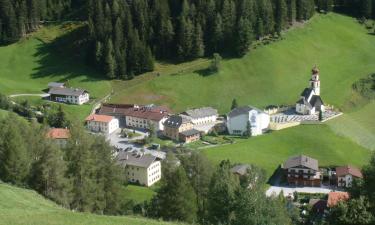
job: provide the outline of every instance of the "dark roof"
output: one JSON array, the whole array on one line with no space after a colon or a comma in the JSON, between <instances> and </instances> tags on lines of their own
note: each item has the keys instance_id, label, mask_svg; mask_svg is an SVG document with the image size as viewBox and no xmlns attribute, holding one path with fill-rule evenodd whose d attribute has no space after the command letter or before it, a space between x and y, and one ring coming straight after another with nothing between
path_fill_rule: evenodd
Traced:
<instances>
[{"instance_id":1,"label":"dark roof","mask_svg":"<svg viewBox=\"0 0 375 225\"><path fill-rule=\"evenodd\" d=\"M346 165L348 166L337 167L336 170L336 175L339 177L347 175L351 175L358 178L362 178L363 176L361 172L358 168L352 166Z\"/></svg>"},{"instance_id":2,"label":"dark roof","mask_svg":"<svg viewBox=\"0 0 375 225\"><path fill-rule=\"evenodd\" d=\"M156 160L156 157L152 155L148 154L144 154L144 155L136 153L128 152L121 151L117 156L116 159L117 163L124 167L128 165L140 167L147 168Z\"/></svg>"},{"instance_id":3,"label":"dark roof","mask_svg":"<svg viewBox=\"0 0 375 225\"><path fill-rule=\"evenodd\" d=\"M242 106L244 107L239 107L232 110L228 115L230 117L235 117L240 115L247 114L252 110L255 110L259 112L263 112L263 111L254 107L250 106Z\"/></svg>"},{"instance_id":4,"label":"dark roof","mask_svg":"<svg viewBox=\"0 0 375 225\"><path fill-rule=\"evenodd\" d=\"M302 98L298 101L297 102L298 104L302 104L308 106L310 108L312 108L312 105L307 101L305 97L300 97Z\"/></svg>"},{"instance_id":5,"label":"dark roof","mask_svg":"<svg viewBox=\"0 0 375 225\"><path fill-rule=\"evenodd\" d=\"M218 111L215 109L211 107L202 107L204 108L200 108L188 110L182 113L195 119L198 118L200 118L218 115Z\"/></svg>"},{"instance_id":6,"label":"dark roof","mask_svg":"<svg viewBox=\"0 0 375 225\"><path fill-rule=\"evenodd\" d=\"M56 88L52 88L49 90L49 94L57 95L72 96L79 96L83 94L88 91L82 89L66 88L58 88L54 87Z\"/></svg>"},{"instance_id":7,"label":"dark roof","mask_svg":"<svg viewBox=\"0 0 375 225\"><path fill-rule=\"evenodd\" d=\"M133 117L145 119L155 121L159 121L168 116L171 112L169 108L162 106L156 106L152 105L150 106L139 106L131 108L125 109L124 110L124 115Z\"/></svg>"},{"instance_id":8,"label":"dark roof","mask_svg":"<svg viewBox=\"0 0 375 225\"><path fill-rule=\"evenodd\" d=\"M170 116L164 123L164 127L165 126L176 128L180 127L183 123L187 123L191 121L188 118L188 117L181 115L174 115Z\"/></svg>"},{"instance_id":9,"label":"dark roof","mask_svg":"<svg viewBox=\"0 0 375 225\"><path fill-rule=\"evenodd\" d=\"M239 174L239 175L243 176L243 175L247 174L248 170L249 168L250 170L250 165L242 164L241 165L237 165L230 169L232 170L229 170L233 173Z\"/></svg>"},{"instance_id":10,"label":"dark roof","mask_svg":"<svg viewBox=\"0 0 375 225\"><path fill-rule=\"evenodd\" d=\"M305 88L301 94L301 97L305 97L303 98L308 99L311 94L313 90L312 88Z\"/></svg>"},{"instance_id":11,"label":"dark roof","mask_svg":"<svg viewBox=\"0 0 375 225\"><path fill-rule=\"evenodd\" d=\"M200 131L193 129L185 131L184 131L180 133L182 135L186 137L195 135L200 134Z\"/></svg>"},{"instance_id":12,"label":"dark roof","mask_svg":"<svg viewBox=\"0 0 375 225\"><path fill-rule=\"evenodd\" d=\"M107 114L111 115L116 114L124 114L126 110L127 109L132 108L135 106L132 104L103 104L101 108L99 110L98 114L107 115Z\"/></svg>"},{"instance_id":13,"label":"dark roof","mask_svg":"<svg viewBox=\"0 0 375 225\"><path fill-rule=\"evenodd\" d=\"M65 83L54 82L50 82L49 84L48 82L48 87L52 88L53 87L61 87L65 86Z\"/></svg>"},{"instance_id":14,"label":"dark roof","mask_svg":"<svg viewBox=\"0 0 375 225\"><path fill-rule=\"evenodd\" d=\"M312 97L310 101L311 106L315 107L318 106L324 105L324 104L320 96L316 95L312 96Z\"/></svg>"},{"instance_id":15,"label":"dark roof","mask_svg":"<svg viewBox=\"0 0 375 225\"><path fill-rule=\"evenodd\" d=\"M286 161L284 165L284 169L286 169L298 167L304 167L318 171L318 162L317 160L307 156L301 155L299 156L294 156L290 158Z\"/></svg>"}]
</instances>

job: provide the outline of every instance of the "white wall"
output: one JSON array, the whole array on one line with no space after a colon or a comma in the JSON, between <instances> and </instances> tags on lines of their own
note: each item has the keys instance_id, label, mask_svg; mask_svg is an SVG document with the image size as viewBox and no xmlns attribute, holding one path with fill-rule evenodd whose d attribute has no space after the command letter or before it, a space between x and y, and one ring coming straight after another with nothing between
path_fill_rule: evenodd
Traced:
<instances>
[{"instance_id":1,"label":"white wall","mask_svg":"<svg viewBox=\"0 0 375 225\"><path fill-rule=\"evenodd\" d=\"M270 117L268 114L261 112L256 111L258 110L252 110L247 114L243 114L232 118L228 117L227 125L228 131L230 134L235 135L241 135L245 132L247 131L247 123L249 120L252 128L252 135L255 136L263 134L263 130L268 129L270 121Z\"/></svg>"},{"instance_id":2,"label":"white wall","mask_svg":"<svg viewBox=\"0 0 375 225\"><path fill-rule=\"evenodd\" d=\"M119 127L119 123L118 119L113 119L108 123L104 122L92 121L88 121L87 124L87 128L91 131L96 132L100 132L106 134L110 134L117 130Z\"/></svg>"}]
</instances>

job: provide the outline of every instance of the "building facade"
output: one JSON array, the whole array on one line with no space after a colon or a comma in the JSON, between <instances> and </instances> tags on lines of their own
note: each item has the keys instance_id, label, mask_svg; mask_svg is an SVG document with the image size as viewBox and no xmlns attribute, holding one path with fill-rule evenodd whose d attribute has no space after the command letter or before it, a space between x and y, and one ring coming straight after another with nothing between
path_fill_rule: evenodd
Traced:
<instances>
[{"instance_id":1,"label":"building facade","mask_svg":"<svg viewBox=\"0 0 375 225\"><path fill-rule=\"evenodd\" d=\"M116 158L118 164L125 169L125 175L130 183L134 183L148 187L151 186L160 180L162 175L161 172L161 165L160 161L158 161L156 157L148 154L143 154L127 152L120 152Z\"/></svg>"},{"instance_id":2,"label":"building facade","mask_svg":"<svg viewBox=\"0 0 375 225\"><path fill-rule=\"evenodd\" d=\"M125 115L126 111L132 108L134 108L134 105L132 104L110 104L104 103L97 112L97 114L101 115L105 115L112 116L119 120L119 126L121 127L125 127L126 125L126 117Z\"/></svg>"},{"instance_id":3,"label":"building facade","mask_svg":"<svg viewBox=\"0 0 375 225\"><path fill-rule=\"evenodd\" d=\"M102 133L107 135L112 133L118 129L119 127L119 120L111 116L101 115L94 114L89 116L86 119L86 123L87 129L88 129L93 132L97 132Z\"/></svg>"},{"instance_id":4,"label":"building facade","mask_svg":"<svg viewBox=\"0 0 375 225\"><path fill-rule=\"evenodd\" d=\"M154 127L155 131L163 131L164 129L164 123L168 118L171 112L168 108L160 106L155 106L151 105L149 106L135 106L131 108L125 110L124 114L126 118L126 125L127 127L143 129L148 129L152 126Z\"/></svg>"},{"instance_id":5,"label":"building facade","mask_svg":"<svg viewBox=\"0 0 375 225\"><path fill-rule=\"evenodd\" d=\"M233 109L227 116L227 127L229 134L234 135L238 135L240 136L245 134L248 130L248 124L250 123L251 130L252 136L262 135L264 132L268 130L270 122L270 116L259 109L249 106L244 106L246 107L241 107Z\"/></svg>"},{"instance_id":6,"label":"building facade","mask_svg":"<svg viewBox=\"0 0 375 225\"><path fill-rule=\"evenodd\" d=\"M199 125L210 124L215 123L219 115L217 110L211 107L202 107L204 108L200 108L188 110L182 113L182 114L191 118L191 122L195 125Z\"/></svg>"},{"instance_id":7,"label":"building facade","mask_svg":"<svg viewBox=\"0 0 375 225\"><path fill-rule=\"evenodd\" d=\"M337 167L336 169L337 185L339 187L343 187L347 188L352 187L353 178L354 179L359 179L363 178L363 176L361 172L358 168L351 166L348 165L348 166Z\"/></svg>"},{"instance_id":8,"label":"building facade","mask_svg":"<svg viewBox=\"0 0 375 225\"><path fill-rule=\"evenodd\" d=\"M52 88L49 90L50 100L52 101L65 103L72 104L81 105L88 102L89 100L89 93L86 91L81 89L65 88Z\"/></svg>"},{"instance_id":9,"label":"building facade","mask_svg":"<svg viewBox=\"0 0 375 225\"><path fill-rule=\"evenodd\" d=\"M309 87L304 89L299 100L296 103L296 112L305 115L311 115L321 111L324 112L325 109L324 104L320 96L320 85L319 70L316 66L312 70L312 74L311 78L309 82Z\"/></svg>"},{"instance_id":10,"label":"building facade","mask_svg":"<svg viewBox=\"0 0 375 225\"><path fill-rule=\"evenodd\" d=\"M170 117L164 122L164 128L163 135L166 137L175 141L187 142L189 143L200 139L200 135L199 131L195 130L194 131L194 126L189 117L182 115L174 115Z\"/></svg>"},{"instance_id":11,"label":"building facade","mask_svg":"<svg viewBox=\"0 0 375 225\"><path fill-rule=\"evenodd\" d=\"M288 159L283 166L287 176L287 180L289 185L296 186L302 186L319 187L321 186L322 176L321 172L319 171L318 162L317 160L303 155L295 156Z\"/></svg>"}]
</instances>

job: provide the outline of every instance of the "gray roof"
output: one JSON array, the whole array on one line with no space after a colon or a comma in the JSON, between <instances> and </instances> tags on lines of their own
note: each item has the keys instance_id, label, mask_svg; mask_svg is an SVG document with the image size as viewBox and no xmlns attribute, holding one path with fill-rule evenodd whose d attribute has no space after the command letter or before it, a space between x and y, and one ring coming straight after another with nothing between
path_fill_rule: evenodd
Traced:
<instances>
[{"instance_id":1,"label":"gray roof","mask_svg":"<svg viewBox=\"0 0 375 225\"><path fill-rule=\"evenodd\" d=\"M315 170L316 171L318 171L318 162L317 160L310 157L303 155L299 155L301 156L294 156L290 158L286 161L284 165L284 169L303 167Z\"/></svg>"},{"instance_id":2,"label":"gray roof","mask_svg":"<svg viewBox=\"0 0 375 225\"><path fill-rule=\"evenodd\" d=\"M301 97L303 97L307 99L308 99L311 94L311 92L314 90L311 88L305 88L301 94Z\"/></svg>"},{"instance_id":3,"label":"gray roof","mask_svg":"<svg viewBox=\"0 0 375 225\"><path fill-rule=\"evenodd\" d=\"M49 94L57 95L72 96L79 96L83 94L88 91L82 89L66 88L58 88L54 87L56 88L52 88L49 90Z\"/></svg>"},{"instance_id":4,"label":"gray roof","mask_svg":"<svg viewBox=\"0 0 375 225\"><path fill-rule=\"evenodd\" d=\"M50 82L49 84L48 82L48 87L61 87L65 85L65 83L54 82Z\"/></svg>"},{"instance_id":5,"label":"gray roof","mask_svg":"<svg viewBox=\"0 0 375 225\"><path fill-rule=\"evenodd\" d=\"M165 126L177 128L181 126L181 124L190 122L191 120L190 121L189 117L182 115L173 115L169 117L164 123Z\"/></svg>"},{"instance_id":6,"label":"gray roof","mask_svg":"<svg viewBox=\"0 0 375 225\"><path fill-rule=\"evenodd\" d=\"M248 171L249 168L250 170L250 166L245 164L240 164L242 165L237 165L230 169L232 170L229 170L233 173L236 173L242 176L246 174Z\"/></svg>"},{"instance_id":7,"label":"gray roof","mask_svg":"<svg viewBox=\"0 0 375 225\"><path fill-rule=\"evenodd\" d=\"M305 105L311 109L312 107L312 105L307 101L305 97L300 97L302 98L298 101L297 102L298 104L302 104Z\"/></svg>"},{"instance_id":8,"label":"gray roof","mask_svg":"<svg viewBox=\"0 0 375 225\"><path fill-rule=\"evenodd\" d=\"M140 167L147 168L158 158L150 154L142 154L138 153L128 152L121 151L117 156L116 159L117 163L124 167L128 165Z\"/></svg>"},{"instance_id":9,"label":"gray roof","mask_svg":"<svg viewBox=\"0 0 375 225\"><path fill-rule=\"evenodd\" d=\"M198 134L200 134L200 131L193 129L185 131L184 131L179 134L182 134L184 136L190 136Z\"/></svg>"},{"instance_id":10,"label":"gray roof","mask_svg":"<svg viewBox=\"0 0 375 225\"><path fill-rule=\"evenodd\" d=\"M235 117L239 115L248 114L251 110L255 110L259 112L262 112L263 114L263 111L259 109L252 106L242 106L244 107L239 107L232 110L228 115L230 117Z\"/></svg>"},{"instance_id":11,"label":"gray roof","mask_svg":"<svg viewBox=\"0 0 375 225\"><path fill-rule=\"evenodd\" d=\"M217 116L219 111L211 107L202 107L204 108L200 108L188 110L182 113L195 119L200 118L212 116Z\"/></svg>"},{"instance_id":12,"label":"gray roof","mask_svg":"<svg viewBox=\"0 0 375 225\"><path fill-rule=\"evenodd\" d=\"M315 95L311 98L310 103L313 107L320 107L321 105L325 105L324 104L320 96L316 95Z\"/></svg>"}]
</instances>

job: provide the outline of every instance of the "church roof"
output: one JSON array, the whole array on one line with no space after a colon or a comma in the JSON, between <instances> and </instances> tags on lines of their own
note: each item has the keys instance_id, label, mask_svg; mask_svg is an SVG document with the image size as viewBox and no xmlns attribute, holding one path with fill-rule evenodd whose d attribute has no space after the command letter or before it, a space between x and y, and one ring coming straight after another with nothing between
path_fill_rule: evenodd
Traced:
<instances>
[{"instance_id":1,"label":"church roof","mask_svg":"<svg viewBox=\"0 0 375 225\"><path fill-rule=\"evenodd\" d=\"M305 88L301 94L301 97L303 97L307 99L308 99L311 94L312 94L313 90L312 88Z\"/></svg>"},{"instance_id":2,"label":"church roof","mask_svg":"<svg viewBox=\"0 0 375 225\"><path fill-rule=\"evenodd\" d=\"M312 104L311 106L310 102L307 101L305 97L301 97L301 99L297 101L297 104L301 104L305 105L311 109L312 108Z\"/></svg>"},{"instance_id":3,"label":"church roof","mask_svg":"<svg viewBox=\"0 0 375 225\"><path fill-rule=\"evenodd\" d=\"M316 95L315 95L311 98L310 103L313 107L324 105L324 104L320 96Z\"/></svg>"}]
</instances>

